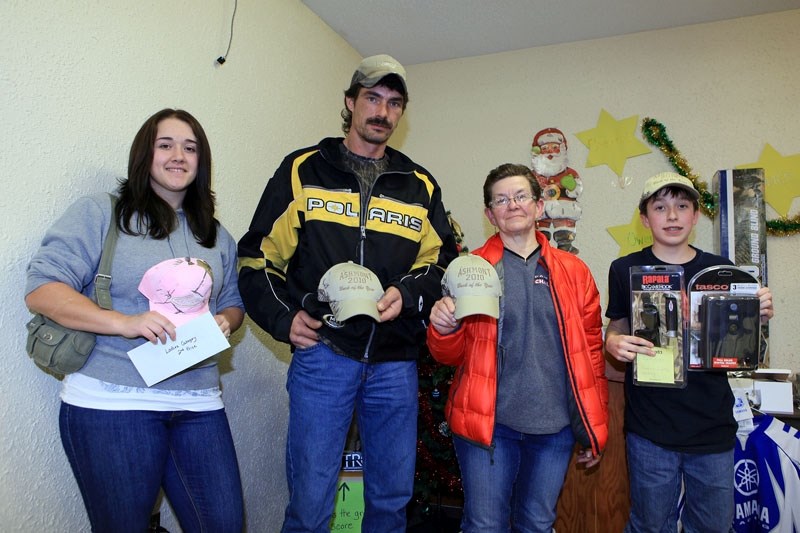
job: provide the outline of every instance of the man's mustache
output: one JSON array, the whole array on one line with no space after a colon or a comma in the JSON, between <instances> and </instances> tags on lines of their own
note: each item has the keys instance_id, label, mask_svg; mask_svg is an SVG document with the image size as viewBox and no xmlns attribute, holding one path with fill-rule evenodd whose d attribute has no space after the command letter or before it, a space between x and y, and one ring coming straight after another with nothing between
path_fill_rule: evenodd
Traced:
<instances>
[{"instance_id":1,"label":"man's mustache","mask_svg":"<svg viewBox=\"0 0 800 533\"><path fill-rule=\"evenodd\" d=\"M391 129L393 126L391 122L384 118L377 117L373 118L367 119L367 124L379 126Z\"/></svg>"}]
</instances>

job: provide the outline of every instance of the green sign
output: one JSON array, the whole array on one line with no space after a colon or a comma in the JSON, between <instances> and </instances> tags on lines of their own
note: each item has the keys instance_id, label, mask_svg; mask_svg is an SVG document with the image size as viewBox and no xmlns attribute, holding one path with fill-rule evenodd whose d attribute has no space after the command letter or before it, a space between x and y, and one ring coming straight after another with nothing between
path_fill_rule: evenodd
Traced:
<instances>
[{"instance_id":1,"label":"green sign","mask_svg":"<svg viewBox=\"0 0 800 533\"><path fill-rule=\"evenodd\" d=\"M337 483L336 503L330 526L330 532L353 532L360 533L362 520L364 512L363 483L363 476L361 472L342 472Z\"/></svg>"}]
</instances>

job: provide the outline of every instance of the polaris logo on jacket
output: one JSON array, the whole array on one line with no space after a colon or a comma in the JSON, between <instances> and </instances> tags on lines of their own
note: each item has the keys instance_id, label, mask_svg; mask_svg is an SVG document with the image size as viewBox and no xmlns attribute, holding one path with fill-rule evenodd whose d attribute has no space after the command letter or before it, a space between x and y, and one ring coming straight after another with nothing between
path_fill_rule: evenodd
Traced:
<instances>
[{"instance_id":1,"label":"polaris logo on jacket","mask_svg":"<svg viewBox=\"0 0 800 533\"><path fill-rule=\"evenodd\" d=\"M402 212L379 207L370 207L367 213L367 222L374 221L406 228L416 232L421 232L423 228L423 220L416 216ZM309 215L309 218L313 218L313 211L322 209L326 214L341 216L356 219L359 217L358 204L354 201L345 202L333 200L328 200L318 197L306 197L306 211ZM420 209L416 205L410 207Z\"/></svg>"}]
</instances>

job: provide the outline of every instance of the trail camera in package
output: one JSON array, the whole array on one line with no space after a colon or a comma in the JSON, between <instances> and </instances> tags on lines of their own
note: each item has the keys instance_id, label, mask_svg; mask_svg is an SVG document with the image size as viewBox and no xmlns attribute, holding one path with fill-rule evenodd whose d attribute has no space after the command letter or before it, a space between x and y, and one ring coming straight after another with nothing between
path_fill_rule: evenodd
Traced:
<instances>
[{"instance_id":1,"label":"trail camera in package","mask_svg":"<svg viewBox=\"0 0 800 533\"><path fill-rule=\"evenodd\" d=\"M750 370L757 368L762 350L760 318L760 302L756 294L760 286L757 278L745 269L732 266L715 266L702 270L691 279L688 287L690 307L689 341L689 369L694 370L714 370L727 371Z\"/></svg>"},{"instance_id":2,"label":"trail camera in package","mask_svg":"<svg viewBox=\"0 0 800 533\"><path fill-rule=\"evenodd\" d=\"M631 318L631 334L648 340L654 344L655 357L639 353L633 363L633 383L637 385L663 387L682 388L686 386L686 376L687 360L685 356L685 333L686 319L683 312L684 272L682 267L672 265L631 267L630 276L632 313Z\"/></svg>"}]
</instances>

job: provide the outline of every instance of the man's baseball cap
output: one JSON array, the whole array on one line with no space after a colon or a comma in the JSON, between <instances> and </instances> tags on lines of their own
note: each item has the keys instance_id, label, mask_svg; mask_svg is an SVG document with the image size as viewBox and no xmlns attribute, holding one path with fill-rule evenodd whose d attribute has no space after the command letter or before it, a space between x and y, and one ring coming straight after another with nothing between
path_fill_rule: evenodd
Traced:
<instances>
[{"instance_id":1,"label":"man's baseball cap","mask_svg":"<svg viewBox=\"0 0 800 533\"><path fill-rule=\"evenodd\" d=\"M662 172L651 177L646 181L639 205L641 209L651 197L655 195L660 190L668 186L678 187L683 189L688 193L691 198L695 200L699 199L700 195L691 181L687 178L676 173L670 172Z\"/></svg>"},{"instance_id":2,"label":"man's baseball cap","mask_svg":"<svg viewBox=\"0 0 800 533\"><path fill-rule=\"evenodd\" d=\"M446 270L442 280L443 295L453 298L455 305L455 318L459 319L466 316L480 314L499 318L499 299L502 295L502 286L495 269L488 261L476 255L465 255L458 257L451 262Z\"/></svg>"},{"instance_id":3,"label":"man's baseball cap","mask_svg":"<svg viewBox=\"0 0 800 533\"><path fill-rule=\"evenodd\" d=\"M358 84L364 87L371 88L380 82L385 76L395 74L400 80L407 95L408 92L406 82L406 72L403 66L391 56L385 54L381 54L364 58L359 65L353 75L350 86L351 87Z\"/></svg>"},{"instance_id":4,"label":"man's baseball cap","mask_svg":"<svg viewBox=\"0 0 800 533\"><path fill-rule=\"evenodd\" d=\"M380 317L377 307L377 303L384 293L382 286L376 274L367 268L351 262L334 265L323 275L318 286L318 299L323 302L328 302L337 322L342 322L356 315L366 315L378 321Z\"/></svg>"},{"instance_id":5,"label":"man's baseball cap","mask_svg":"<svg viewBox=\"0 0 800 533\"><path fill-rule=\"evenodd\" d=\"M163 261L155 265L146 271L141 280L138 289L149 301L149 310L158 312L168 319L177 327L181 326L209 310L208 302L212 293L213 283L213 278L210 266L204 260L193 258L176 258Z\"/></svg>"}]
</instances>

